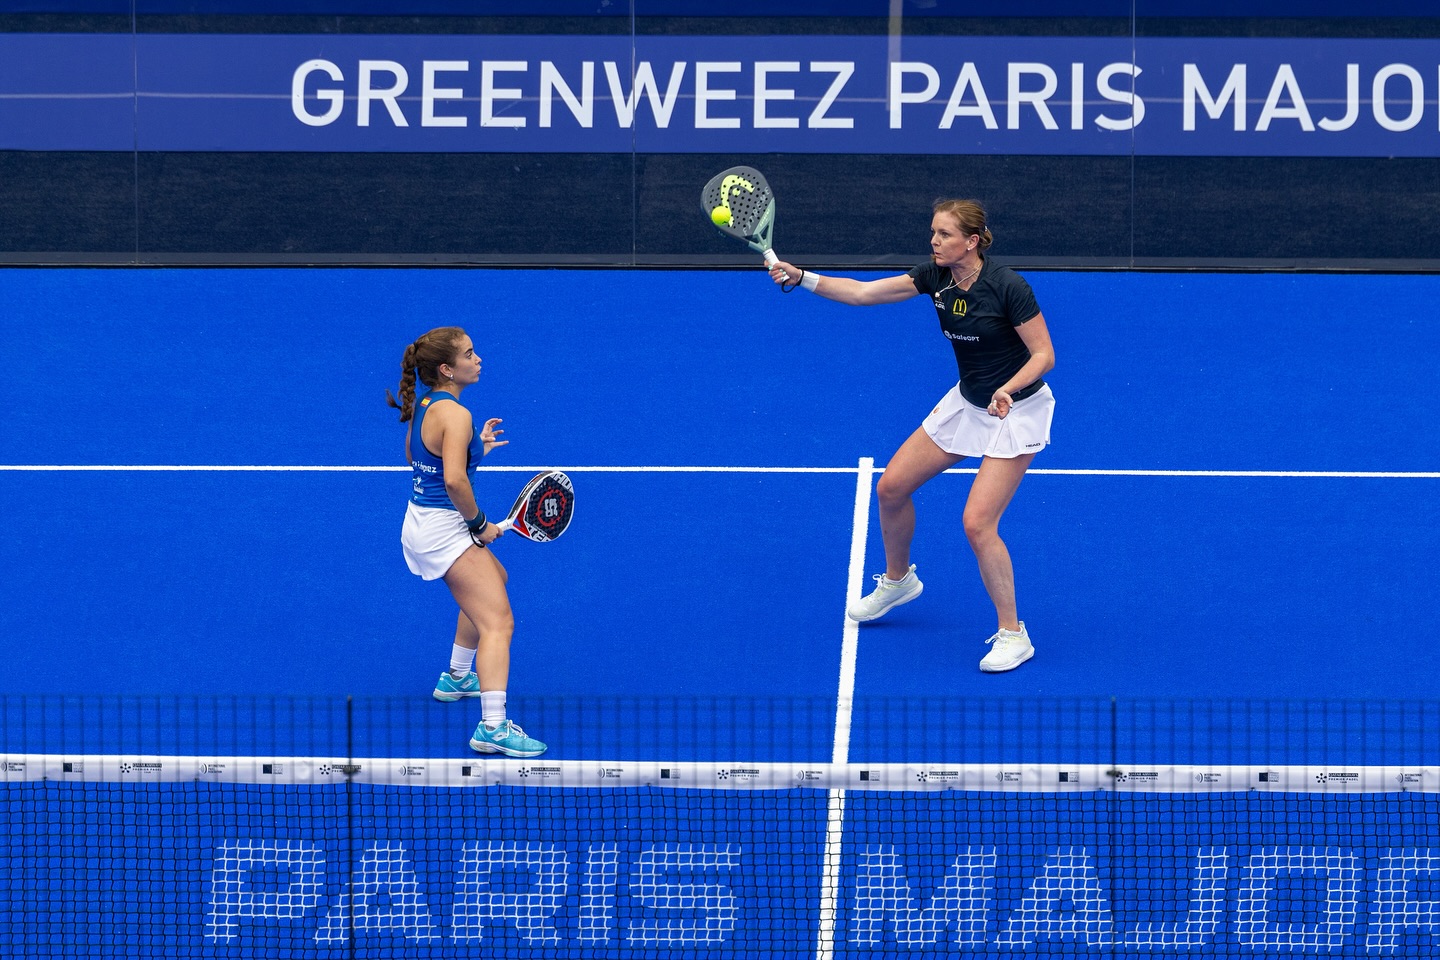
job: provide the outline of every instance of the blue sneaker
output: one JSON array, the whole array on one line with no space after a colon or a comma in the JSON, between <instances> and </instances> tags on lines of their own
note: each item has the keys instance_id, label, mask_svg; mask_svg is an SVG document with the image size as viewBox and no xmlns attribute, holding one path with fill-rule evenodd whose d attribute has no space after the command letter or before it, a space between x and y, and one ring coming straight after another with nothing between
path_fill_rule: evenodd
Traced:
<instances>
[{"instance_id":1,"label":"blue sneaker","mask_svg":"<svg viewBox=\"0 0 1440 960\"><path fill-rule=\"evenodd\" d=\"M507 719L499 723L494 730L487 729L483 722L478 725L470 741L470 747L478 753L500 753L508 756L525 758L538 756L548 748L546 744L527 736L520 727Z\"/></svg>"},{"instance_id":2,"label":"blue sneaker","mask_svg":"<svg viewBox=\"0 0 1440 960\"><path fill-rule=\"evenodd\" d=\"M445 702L452 702L467 697L475 697L481 694L477 673L471 671L461 680L455 680L448 671L442 673L432 694L435 700Z\"/></svg>"}]
</instances>

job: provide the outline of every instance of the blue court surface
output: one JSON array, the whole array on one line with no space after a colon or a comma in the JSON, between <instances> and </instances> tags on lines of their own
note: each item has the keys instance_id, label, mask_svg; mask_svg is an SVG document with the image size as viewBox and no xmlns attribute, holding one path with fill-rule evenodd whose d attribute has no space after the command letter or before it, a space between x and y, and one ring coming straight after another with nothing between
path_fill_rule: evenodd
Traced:
<instances>
[{"instance_id":1,"label":"blue court surface","mask_svg":"<svg viewBox=\"0 0 1440 960\"><path fill-rule=\"evenodd\" d=\"M488 512L503 512L532 468L561 466L577 484L577 520L558 543L500 542L517 616L510 710L560 758L830 760L846 662L846 592L884 567L873 501L857 526L858 471L877 470L955 379L954 363L926 299L862 310L772 288L762 272L349 269L9 270L0 273L5 309L0 407L4 670L6 750L464 757L478 705L433 703L428 692L447 662L455 613L447 589L408 574L397 543L407 490L402 427L384 401L406 344L432 326L464 325L484 360L482 380L463 399L478 417L501 416L511 444L488 457L478 491ZM1190 707L1185 704L1433 699L1440 611L1432 600L1440 506L1433 359L1440 351L1440 276L1069 273L1028 272L1057 347L1055 432L1002 523L1037 657L1016 672L994 677L975 669L995 622L960 525L971 463L922 489L914 553L926 595L855 634L853 760L967 759L979 744L1026 746L1020 733L985 726L1009 704L1054 703L1080 754L1110 750L1115 715L1080 705L1109 702L1176 761L1278 762L1364 748L1366 759L1408 755L1431 733L1374 721L1367 739L1246 744L1244 718L1271 709ZM1222 757L1195 732L1195 710L1241 745ZM931 723L924 702L991 705ZM605 724L621 705L642 727L614 736ZM911 740L870 734L903 722L918 732ZM748 733L715 736L739 715Z\"/></svg>"}]
</instances>

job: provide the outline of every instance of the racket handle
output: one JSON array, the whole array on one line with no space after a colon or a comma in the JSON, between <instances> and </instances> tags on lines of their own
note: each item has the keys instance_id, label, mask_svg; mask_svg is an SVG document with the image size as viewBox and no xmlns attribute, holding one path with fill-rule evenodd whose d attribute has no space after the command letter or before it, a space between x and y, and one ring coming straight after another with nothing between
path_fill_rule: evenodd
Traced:
<instances>
[{"instance_id":1,"label":"racket handle","mask_svg":"<svg viewBox=\"0 0 1440 960\"><path fill-rule=\"evenodd\" d=\"M510 531L514 525L514 518L507 518L495 524L495 526L502 532Z\"/></svg>"},{"instance_id":2,"label":"racket handle","mask_svg":"<svg viewBox=\"0 0 1440 960\"><path fill-rule=\"evenodd\" d=\"M774 252L773 248L767 248L763 253L764 260L767 268L772 267L779 262L778 256ZM784 277L785 282L789 282L790 278L787 272Z\"/></svg>"}]
</instances>

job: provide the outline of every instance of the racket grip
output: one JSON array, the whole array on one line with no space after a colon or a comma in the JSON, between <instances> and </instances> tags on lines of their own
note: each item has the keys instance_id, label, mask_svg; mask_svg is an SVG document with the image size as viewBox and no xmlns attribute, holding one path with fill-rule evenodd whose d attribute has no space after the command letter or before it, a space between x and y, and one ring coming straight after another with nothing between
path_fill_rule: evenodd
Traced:
<instances>
[{"instance_id":1,"label":"racket grip","mask_svg":"<svg viewBox=\"0 0 1440 960\"><path fill-rule=\"evenodd\" d=\"M502 532L508 531L512 529L514 525L514 518L507 518L495 524L496 527Z\"/></svg>"},{"instance_id":2,"label":"racket grip","mask_svg":"<svg viewBox=\"0 0 1440 960\"><path fill-rule=\"evenodd\" d=\"M764 260L767 267L772 267L779 262L778 257L772 248L767 248L763 253ZM784 277L785 282L789 282L790 278L787 272Z\"/></svg>"}]
</instances>

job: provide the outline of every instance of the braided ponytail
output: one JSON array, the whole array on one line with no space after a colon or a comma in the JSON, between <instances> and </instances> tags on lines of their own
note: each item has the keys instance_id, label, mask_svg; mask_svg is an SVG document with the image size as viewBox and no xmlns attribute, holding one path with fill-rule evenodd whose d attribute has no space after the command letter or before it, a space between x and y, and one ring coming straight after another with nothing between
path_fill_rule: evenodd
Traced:
<instances>
[{"instance_id":1,"label":"braided ponytail","mask_svg":"<svg viewBox=\"0 0 1440 960\"><path fill-rule=\"evenodd\" d=\"M412 418L414 410L416 373L415 366L416 345L412 344L406 347L402 360L402 373L399 387L400 399L399 403L387 388L386 394L388 405L400 411L399 422L407 422Z\"/></svg>"}]
</instances>

